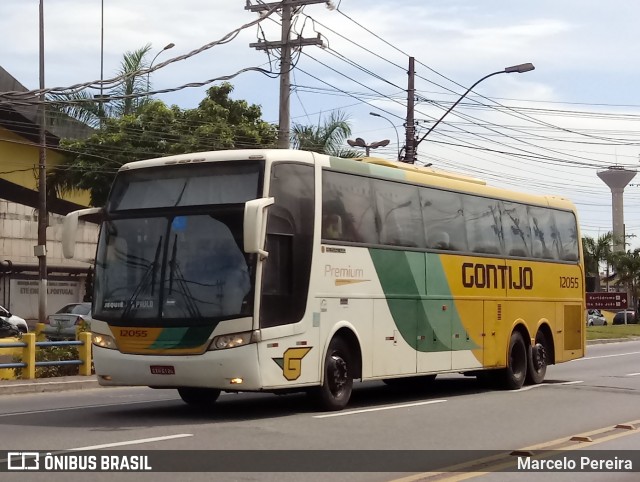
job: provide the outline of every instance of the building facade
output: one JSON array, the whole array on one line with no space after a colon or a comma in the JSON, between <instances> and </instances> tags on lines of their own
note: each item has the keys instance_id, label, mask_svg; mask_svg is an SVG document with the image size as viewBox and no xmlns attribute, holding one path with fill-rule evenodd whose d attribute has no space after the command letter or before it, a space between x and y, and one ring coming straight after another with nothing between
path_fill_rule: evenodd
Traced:
<instances>
[{"instance_id":1,"label":"building facade","mask_svg":"<svg viewBox=\"0 0 640 482\"><path fill-rule=\"evenodd\" d=\"M38 319L39 293L38 260L33 249L38 243L38 170L40 150L39 143L39 113L37 105L16 105L2 98L2 92L26 92L28 90L0 66L0 304L12 312L30 321L32 325ZM62 256L61 239L62 223L65 213L88 206L89 197L87 192L73 192L61 198L51 197L47 200L48 221L47 236L47 257L48 275L47 312L51 314L69 302L81 301L86 297L85 286L94 259L98 225L80 221L80 239L76 251L78 259L68 260ZM58 149L60 138L85 138L93 132L89 127L59 113L50 118L46 124L46 147L47 173L64 161L66 153Z\"/></svg>"}]
</instances>

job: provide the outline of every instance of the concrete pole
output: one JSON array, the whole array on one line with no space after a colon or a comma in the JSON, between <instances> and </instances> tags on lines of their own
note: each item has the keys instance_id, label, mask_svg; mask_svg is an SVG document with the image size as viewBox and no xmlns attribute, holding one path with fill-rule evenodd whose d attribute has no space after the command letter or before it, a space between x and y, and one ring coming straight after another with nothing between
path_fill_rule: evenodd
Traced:
<instances>
[{"instance_id":1,"label":"concrete pole","mask_svg":"<svg viewBox=\"0 0 640 482\"><path fill-rule=\"evenodd\" d=\"M46 115L45 94L41 92L39 100L40 102L39 108L40 112L39 119L39 176L38 189L39 195L38 218L38 244L35 248L35 254L38 258L39 264L39 322L44 324L47 314L47 260L46 251L48 218L46 196ZM40 0L39 9L39 86L42 91L45 87L44 64L44 13L43 0Z\"/></svg>"},{"instance_id":2,"label":"concrete pole","mask_svg":"<svg viewBox=\"0 0 640 482\"><path fill-rule=\"evenodd\" d=\"M415 121L414 116L415 90L415 61L414 57L409 57L408 85L407 94L407 112L405 130L406 137L405 142L406 147L405 150L404 162L411 163L415 163L416 157Z\"/></svg>"},{"instance_id":3,"label":"concrete pole","mask_svg":"<svg viewBox=\"0 0 640 482\"><path fill-rule=\"evenodd\" d=\"M290 35L292 12L292 8L289 0L284 0L282 8L282 35L281 39L282 45L281 50L280 81L279 125L277 146L281 149L288 149L290 146L290 83L291 61L291 52Z\"/></svg>"},{"instance_id":4,"label":"concrete pole","mask_svg":"<svg viewBox=\"0 0 640 482\"><path fill-rule=\"evenodd\" d=\"M636 175L636 171L631 171L617 166L613 166L604 171L597 172L598 177L610 188L612 195L612 214L613 234L614 238L613 243L613 252L622 252L626 251L625 244L624 216L623 197L624 189L628 184Z\"/></svg>"}]
</instances>

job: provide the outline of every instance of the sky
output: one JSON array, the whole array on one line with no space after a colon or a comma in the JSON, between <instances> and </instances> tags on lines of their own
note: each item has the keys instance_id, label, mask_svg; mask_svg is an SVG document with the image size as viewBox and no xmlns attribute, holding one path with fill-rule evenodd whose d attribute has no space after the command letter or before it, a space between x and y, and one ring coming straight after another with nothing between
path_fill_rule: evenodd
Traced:
<instances>
[{"instance_id":1,"label":"sky","mask_svg":"<svg viewBox=\"0 0 640 482\"><path fill-rule=\"evenodd\" d=\"M353 138L360 137L369 143L389 138L389 146L370 151L372 155L393 160L404 143L409 56L416 58L416 119L419 139L476 80L509 66L529 62L535 65L534 72L494 75L481 82L418 146L418 162L484 179L488 184L538 194L552 194L568 198L577 205L583 235L596 237L612 230L611 192L596 174L612 165L636 171L640 164L640 101L637 88L640 3L624 0L602 2L579 0L484 0L333 0L333 9L322 3L305 6L294 19L293 30L306 38L321 38L324 47L308 46L294 54L291 101L292 122L307 125L321 123L336 109L349 117ZM281 35L280 17L275 13L258 24L242 30L230 41L185 58L191 52L221 39L259 16L245 9L246 0L44 0L45 84L49 89L100 80L102 58L105 79L115 76L124 53L151 43L157 69L149 76L153 90L177 89L155 97L184 109L196 107L213 81L251 66L278 72L278 52L264 53L248 46L260 39L278 41ZM0 0L0 65L30 90L39 86L38 0ZM278 123L279 83L277 76L250 71L232 77L233 97L261 106L264 120ZM640 247L640 175L625 189L625 223L630 248ZM188 83L206 85L178 89ZM175 47L161 51L170 42Z\"/></svg>"}]
</instances>

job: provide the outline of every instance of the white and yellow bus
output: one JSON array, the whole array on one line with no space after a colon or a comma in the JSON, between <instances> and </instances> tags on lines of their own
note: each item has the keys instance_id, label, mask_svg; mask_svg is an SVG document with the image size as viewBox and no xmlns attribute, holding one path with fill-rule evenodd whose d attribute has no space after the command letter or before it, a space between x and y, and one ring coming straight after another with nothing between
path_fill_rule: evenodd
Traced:
<instances>
[{"instance_id":1,"label":"white and yellow bus","mask_svg":"<svg viewBox=\"0 0 640 482\"><path fill-rule=\"evenodd\" d=\"M73 256L78 217L100 211L103 217L95 262L92 337L96 371L100 384L177 388L184 402L200 406L214 402L222 391L308 391L324 410L338 410L348 405L354 380L383 380L388 383L425 382L440 373L457 372L487 377L510 389L542 382L548 365L585 356L583 263L576 209L567 199L528 195L488 186L481 180L375 158L345 159L296 150L236 150L187 154L130 163L120 168L105 207L69 213L65 222L63 245L66 256Z\"/></svg>"}]
</instances>

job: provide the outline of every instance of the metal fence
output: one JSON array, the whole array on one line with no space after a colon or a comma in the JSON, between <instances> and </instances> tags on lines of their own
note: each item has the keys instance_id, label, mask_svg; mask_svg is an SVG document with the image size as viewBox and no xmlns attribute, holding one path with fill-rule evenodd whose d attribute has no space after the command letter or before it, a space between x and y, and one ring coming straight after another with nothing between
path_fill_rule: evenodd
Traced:
<instances>
[{"instance_id":1,"label":"metal fence","mask_svg":"<svg viewBox=\"0 0 640 482\"><path fill-rule=\"evenodd\" d=\"M27 333L23 334L21 340L16 338L15 341L7 341L10 339L4 339L0 340L0 355L5 353L3 349L7 349L8 355L19 356L21 362L0 363L0 370L22 368L21 379L32 379L36 378L36 367L74 365L79 365L79 375L90 376L92 371L91 346L91 333L87 332L78 333L78 340L72 341L37 341L36 333ZM59 347L70 346L78 346L78 359L73 360L45 361L36 361L36 352L38 348L53 347Z\"/></svg>"}]
</instances>

